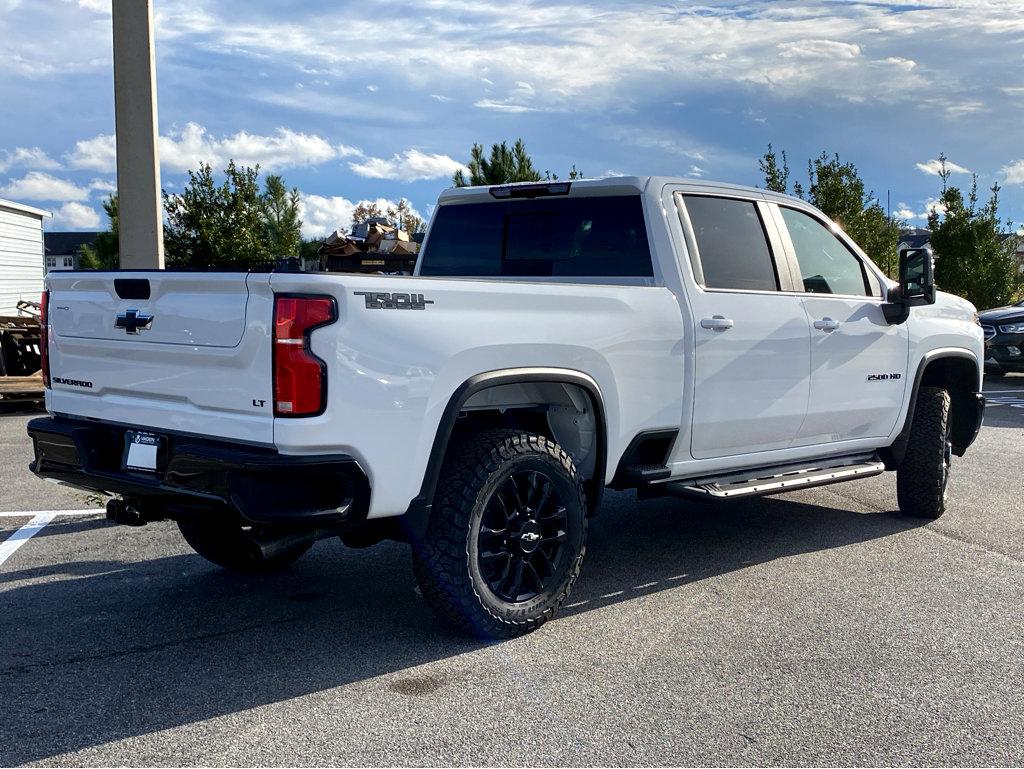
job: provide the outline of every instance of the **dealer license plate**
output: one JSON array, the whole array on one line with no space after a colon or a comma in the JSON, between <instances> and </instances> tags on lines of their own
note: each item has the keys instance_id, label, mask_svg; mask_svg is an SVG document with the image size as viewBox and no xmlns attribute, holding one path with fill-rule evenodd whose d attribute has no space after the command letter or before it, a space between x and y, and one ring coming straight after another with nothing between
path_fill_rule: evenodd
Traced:
<instances>
[{"instance_id":1,"label":"dealer license plate","mask_svg":"<svg viewBox=\"0 0 1024 769\"><path fill-rule=\"evenodd\" d=\"M123 462L124 469L140 471L156 472L164 439L163 437L152 433L136 431L127 431L125 435L125 450Z\"/></svg>"}]
</instances>

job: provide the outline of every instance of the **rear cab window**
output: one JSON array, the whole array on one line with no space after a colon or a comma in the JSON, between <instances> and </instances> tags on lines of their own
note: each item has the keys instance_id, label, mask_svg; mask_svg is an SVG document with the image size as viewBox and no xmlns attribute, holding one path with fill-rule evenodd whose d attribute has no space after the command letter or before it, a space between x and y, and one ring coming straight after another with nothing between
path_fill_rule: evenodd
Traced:
<instances>
[{"instance_id":1,"label":"rear cab window","mask_svg":"<svg viewBox=\"0 0 1024 769\"><path fill-rule=\"evenodd\" d=\"M779 276L767 234L757 204L750 200L702 195L682 194L682 200L697 250L697 262L703 277L698 279L704 287L711 289L757 291L780 291Z\"/></svg>"},{"instance_id":2,"label":"rear cab window","mask_svg":"<svg viewBox=\"0 0 1024 769\"><path fill-rule=\"evenodd\" d=\"M433 222L419 266L421 276L557 278L652 278L654 271L640 195L618 195L591 197L561 197L448 204L440 207Z\"/></svg>"}]
</instances>

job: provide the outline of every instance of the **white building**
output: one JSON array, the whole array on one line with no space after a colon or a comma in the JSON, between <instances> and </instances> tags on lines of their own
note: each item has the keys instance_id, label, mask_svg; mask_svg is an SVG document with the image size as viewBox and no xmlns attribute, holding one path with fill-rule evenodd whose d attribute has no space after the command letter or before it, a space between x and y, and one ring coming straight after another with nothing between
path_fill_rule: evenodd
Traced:
<instances>
[{"instance_id":1,"label":"white building","mask_svg":"<svg viewBox=\"0 0 1024 769\"><path fill-rule=\"evenodd\" d=\"M15 315L17 302L21 299L39 301L43 286L44 269L42 223L43 219L50 216L48 212L28 206L0 199L0 315Z\"/></svg>"}]
</instances>

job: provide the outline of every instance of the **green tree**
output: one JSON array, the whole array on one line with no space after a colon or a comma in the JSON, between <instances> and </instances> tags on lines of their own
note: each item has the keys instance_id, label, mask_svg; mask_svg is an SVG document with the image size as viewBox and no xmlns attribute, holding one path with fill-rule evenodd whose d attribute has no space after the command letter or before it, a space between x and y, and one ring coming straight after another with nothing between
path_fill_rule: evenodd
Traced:
<instances>
[{"instance_id":1,"label":"green tree","mask_svg":"<svg viewBox=\"0 0 1024 769\"><path fill-rule=\"evenodd\" d=\"M265 190L262 197L267 246L273 257L293 257L298 255L300 250L302 221L299 215L299 193L297 188L287 189L281 176L277 175L268 175L265 181Z\"/></svg>"},{"instance_id":2,"label":"green tree","mask_svg":"<svg viewBox=\"0 0 1024 769\"><path fill-rule=\"evenodd\" d=\"M898 273L898 258L897 251L901 222L888 216L873 194L867 190L854 163L841 161L838 154L823 153L808 162L808 184L806 188L799 182L794 182L793 194L806 199L839 225L888 276L895 278ZM785 152L780 152L782 165L770 144L759 162L767 189L787 194L790 174Z\"/></svg>"},{"instance_id":3,"label":"green tree","mask_svg":"<svg viewBox=\"0 0 1024 769\"><path fill-rule=\"evenodd\" d=\"M216 185L210 164L201 164L197 171L189 171L189 181L181 194L164 194L164 205L167 216L165 231L165 254L168 265L204 268L226 265L242 267L267 262L275 256L268 244L264 202L258 184L258 167L237 167L232 160L225 170L225 181Z\"/></svg>"},{"instance_id":4,"label":"green tree","mask_svg":"<svg viewBox=\"0 0 1024 769\"><path fill-rule=\"evenodd\" d=\"M938 205L929 214L930 241L936 255L935 274L937 285L944 290L966 298L981 310L1010 303L1024 287L1024 279L1014 253L1017 237L1003 232L998 212L1000 186L994 183L987 202L979 207L976 175L965 199L961 190L948 184L950 175L945 156L940 154L942 189ZM1010 230L1011 222L1005 222L1006 230Z\"/></svg>"},{"instance_id":5,"label":"green tree","mask_svg":"<svg viewBox=\"0 0 1024 769\"><path fill-rule=\"evenodd\" d=\"M514 182L533 182L540 181L544 178L534 167L531 158L527 152L522 138L516 140L515 144L510 149L506 141L492 145L489 158L484 156L484 149L482 145L474 144L471 150L471 156L468 166L470 174L468 181L461 168L454 173L453 183L456 187L503 184Z\"/></svg>"},{"instance_id":6,"label":"green tree","mask_svg":"<svg viewBox=\"0 0 1024 769\"><path fill-rule=\"evenodd\" d=\"M780 193L787 193L790 173L785 151L781 151L781 167L771 144L769 142L767 151L758 162L765 179L766 189Z\"/></svg>"},{"instance_id":7,"label":"green tree","mask_svg":"<svg viewBox=\"0 0 1024 769\"><path fill-rule=\"evenodd\" d=\"M116 195L110 195L102 204L108 219L108 230L99 233L93 243L82 247L79 265L81 269L110 270L119 269L119 224L118 199Z\"/></svg>"}]
</instances>

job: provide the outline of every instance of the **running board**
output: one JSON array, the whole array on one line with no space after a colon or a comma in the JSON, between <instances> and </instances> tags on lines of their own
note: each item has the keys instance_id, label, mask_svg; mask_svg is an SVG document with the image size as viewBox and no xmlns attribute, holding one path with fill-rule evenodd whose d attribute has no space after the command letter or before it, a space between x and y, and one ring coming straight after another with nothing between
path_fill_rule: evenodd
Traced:
<instances>
[{"instance_id":1,"label":"running board","mask_svg":"<svg viewBox=\"0 0 1024 769\"><path fill-rule=\"evenodd\" d=\"M743 472L666 482L663 489L672 495L724 498L773 494L803 488L818 486L881 474L885 469L884 463L874 454L834 458L810 463L801 463L754 469Z\"/></svg>"}]
</instances>

